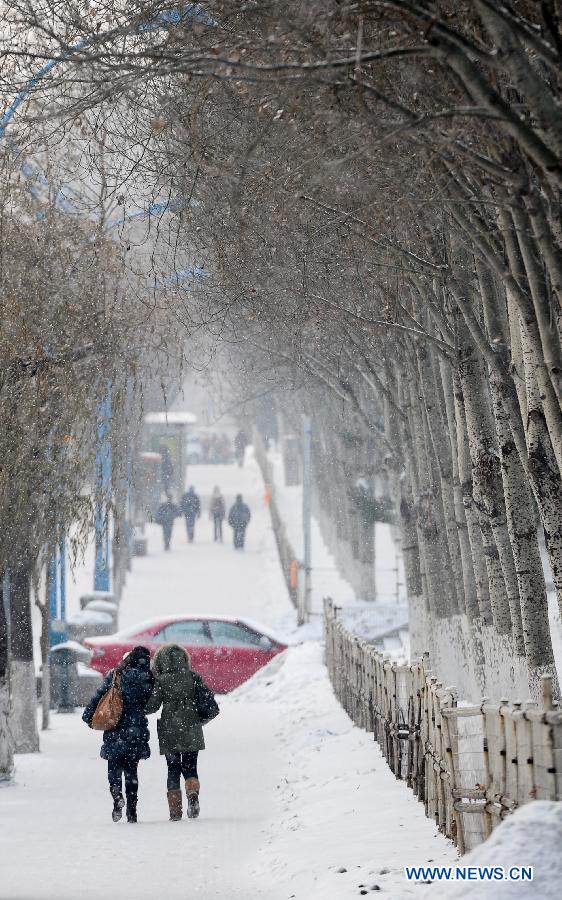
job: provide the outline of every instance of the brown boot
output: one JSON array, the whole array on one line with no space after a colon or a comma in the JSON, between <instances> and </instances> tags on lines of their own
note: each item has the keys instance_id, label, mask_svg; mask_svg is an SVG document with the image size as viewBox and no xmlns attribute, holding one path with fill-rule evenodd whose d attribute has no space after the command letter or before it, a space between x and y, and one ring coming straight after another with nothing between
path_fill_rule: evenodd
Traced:
<instances>
[{"instance_id":1,"label":"brown boot","mask_svg":"<svg viewBox=\"0 0 562 900\"><path fill-rule=\"evenodd\" d=\"M174 789L172 790L168 790L167 794L170 816L170 821L179 821L182 817L182 794L181 789Z\"/></svg>"},{"instance_id":2,"label":"brown boot","mask_svg":"<svg viewBox=\"0 0 562 900\"><path fill-rule=\"evenodd\" d=\"M200 812L199 799L200 783L197 778L187 778L185 784L187 798L188 802L187 817L190 818L197 818Z\"/></svg>"}]
</instances>

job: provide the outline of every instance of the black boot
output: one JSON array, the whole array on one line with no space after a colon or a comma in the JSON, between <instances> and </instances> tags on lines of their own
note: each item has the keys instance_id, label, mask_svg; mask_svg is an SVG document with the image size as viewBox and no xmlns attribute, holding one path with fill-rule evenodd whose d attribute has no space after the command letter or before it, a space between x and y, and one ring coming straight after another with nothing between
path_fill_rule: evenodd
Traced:
<instances>
[{"instance_id":1,"label":"black boot","mask_svg":"<svg viewBox=\"0 0 562 900\"><path fill-rule=\"evenodd\" d=\"M111 786L110 790L114 803L112 814L112 818L113 822L118 822L122 817L122 810L125 805L125 803L120 787Z\"/></svg>"},{"instance_id":2,"label":"black boot","mask_svg":"<svg viewBox=\"0 0 562 900\"><path fill-rule=\"evenodd\" d=\"M132 823L137 823L137 796L127 796L126 812L127 822Z\"/></svg>"}]
</instances>

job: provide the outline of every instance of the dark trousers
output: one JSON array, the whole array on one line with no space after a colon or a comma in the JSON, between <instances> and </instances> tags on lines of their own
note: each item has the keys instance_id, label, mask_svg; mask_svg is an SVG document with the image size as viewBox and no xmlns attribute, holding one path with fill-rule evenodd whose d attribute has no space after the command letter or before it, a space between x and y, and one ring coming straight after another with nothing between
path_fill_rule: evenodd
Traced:
<instances>
[{"instance_id":1,"label":"dark trousers","mask_svg":"<svg viewBox=\"0 0 562 900\"><path fill-rule=\"evenodd\" d=\"M164 550L170 550L170 544L172 533L173 524L167 524L162 526L163 535L164 543Z\"/></svg>"},{"instance_id":2,"label":"dark trousers","mask_svg":"<svg viewBox=\"0 0 562 900\"><path fill-rule=\"evenodd\" d=\"M124 774L125 784L125 792L128 801L136 802L138 793L138 777L137 773L138 765L138 759L126 756L122 756L108 761L108 780L111 789L122 793L122 779Z\"/></svg>"},{"instance_id":3,"label":"dark trousers","mask_svg":"<svg viewBox=\"0 0 562 900\"><path fill-rule=\"evenodd\" d=\"M186 529L187 533L188 540L190 543L193 542L194 537L195 519L190 517L185 516Z\"/></svg>"},{"instance_id":4,"label":"dark trousers","mask_svg":"<svg viewBox=\"0 0 562 900\"><path fill-rule=\"evenodd\" d=\"M214 530L214 541L222 541L223 537L222 532L222 528L223 518L219 516L213 516Z\"/></svg>"},{"instance_id":5,"label":"dark trousers","mask_svg":"<svg viewBox=\"0 0 562 900\"><path fill-rule=\"evenodd\" d=\"M167 790L175 790L180 788L180 778L182 774L184 778L198 778L197 765L198 751L187 751L189 752L166 754L166 758L168 770L167 785Z\"/></svg>"},{"instance_id":6,"label":"dark trousers","mask_svg":"<svg viewBox=\"0 0 562 900\"><path fill-rule=\"evenodd\" d=\"M236 527L233 529L234 549L243 549L245 541L245 535L246 527Z\"/></svg>"}]
</instances>

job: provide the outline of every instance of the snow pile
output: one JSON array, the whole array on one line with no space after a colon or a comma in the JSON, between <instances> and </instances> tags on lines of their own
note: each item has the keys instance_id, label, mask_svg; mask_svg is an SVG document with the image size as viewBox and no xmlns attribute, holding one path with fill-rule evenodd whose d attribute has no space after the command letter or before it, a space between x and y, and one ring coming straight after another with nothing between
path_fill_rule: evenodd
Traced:
<instances>
[{"instance_id":1,"label":"snow pile","mask_svg":"<svg viewBox=\"0 0 562 900\"><path fill-rule=\"evenodd\" d=\"M343 622L347 630L372 644L381 652L389 653L394 657L406 660L409 656L408 625L408 606L403 604L380 603L361 603L343 607L339 613L339 617Z\"/></svg>"},{"instance_id":2,"label":"snow pile","mask_svg":"<svg viewBox=\"0 0 562 900\"><path fill-rule=\"evenodd\" d=\"M100 611L96 609L90 609L89 607L84 610L77 613L68 619L68 624L72 626L97 625L111 625L114 618L106 612Z\"/></svg>"},{"instance_id":3,"label":"snow pile","mask_svg":"<svg viewBox=\"0 0 562 900\"><path fill-rule=\"evenodd\" d=\"M535 897L544 900L558 900L562 891L562 803L542 801L533 801L521 807L494 830L489 839L462 858L461 865L501 867L506 871L513 867L534 866L534 877L532 882L478 882L436 883L427 889L423 896L430 900L459 900L464 897L473 900L484 900L499 897L503 900L530 900Z\"/></svg>"},{"instance_id":4,"label":"snow pile","mask_svg":"<svg viewBox=\"0 0 562 900\"><path fill-rule=\"evenodd\" d=\"M276 725L273 737L284 763L271 806L264 843L258 851L254 875L257 886L267 878L282 897L325 900L344 900L380 890L395 900L423 894L424 886L407 884L402 866L431 863L454 864L458 859L455 848L438 833L411 792L393 777L372 737L354 726L336 701L323 664L321 646L312 642L289 648L226 700L244 710L250 705L273 711Z\"/></svg>"}]
</instances>

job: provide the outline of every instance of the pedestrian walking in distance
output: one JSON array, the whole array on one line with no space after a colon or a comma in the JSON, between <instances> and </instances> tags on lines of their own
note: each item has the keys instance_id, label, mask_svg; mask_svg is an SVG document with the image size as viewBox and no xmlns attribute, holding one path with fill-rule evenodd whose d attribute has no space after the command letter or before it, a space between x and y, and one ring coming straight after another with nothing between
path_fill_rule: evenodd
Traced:
<instances>
[{"instance_id":1,"label":"pedestrian walking in distance","mask_svg":"<svg viewBox=\"0 0 562 900\"><path fill-rule=\"evenodd\" d=\"M160 468L162 488L166 494L172 490L174 479L174 465L169 450L166 446L162 445L160 447L161 463Z\"/></svg>"},{"instance_id":2,"label":"pedestrian walking in distance","mask_svg":"<svg viewBox=\"0 0 562 900\"><path fill-rule=\"evenodd\" d=\"M181 510L185 519L188 542L192 543L194 539L195 522L201 516L201 505L199 496L195 492L194 487L192 485L183 496L181 502Z\"/></svg>"},{"instance_id":3,"label":"pedestrian walking in distance","mask_svg":"<svg viewBox=\"0 0 562 900\"><path fill-rule=\"evenodd\" d=\"M238 494L234 503L229 512L228 522L233 530L233 540L235 549L244 549L245 537L246 530L251 518L251 513L248 505L244 502L241 494Z\"/></svg>"},{"instance_id":4,"label":"pedestrian walking in distance","mask_svg":"<svg viewBox=\"0 0 562 900\"><path fill-rule=\"evenodd\" d=\"M242 429L239 430L234 439L235 456L239 466L243 468L246 448L249 442L246 434Z\"/></svg>"},{"instance_id":5,"label":"pedestrian walking in distance","mask_svg":"<svg viewBox=\"0 0 562 900\"><path fill-rule=\"evenodd\" d=\"M213 522L214 530L214 542L223 541L222 527L226 512L225 501L217 485L214 489L211 499L210 508L210 516Z\"/></svg>"},{"instance_id":6,"label":"pedestrian walking in distance","mask_svg":"<svg viewBox=\"0 0 562 900\"><path fill-rule=\"evenodd\" d=\"M108 762L108 781L113 802L112 819L117 823L121 818L125 802L122 791L123 775L125 782L126 810L127 821L134 824L137 820L138 780L138 761L150 758L148 721L145 712L146 705L153 692L154 678L150 669L150 653L144 646L138 646L129 652L116 669L119 679L123 707L120 719L114 728L103 732L103 740L100 756ZM110 689L113 681L114 669L106 675L102 684L85 708L82 718L91 728L91 722L99 702Z\"/></svg>"},{"instance_id":7,"label":"pedestrian walking in distance","mask_svg":"<svg viewBox=\"0 0 562 900\"><path fill-rule=\"evenodd\" d=\"M180 511L173 501L172 497L168 494L158 508L156 518L156 522L161 525L163 534L164 548L168 552L170 546L173 528L175 518L180 515Z\"/></svg>"},{"instance_id":8,"label":"pedestrian walking in distance","mask_svg":"<svg viewBox=\"0 0 562 900\"><path fill-rule=\"evenodd\" d=\"M187 800L187 818L197 818L200 810L199 801L200 785L197 766L199 752L205 748L202 724L215 716L219 711L211 691L200 676L191 669L190 655L180 645L170 644L162 647L156 654L153 661L154 687L146 709L148 713L157 712L162 706L162 713L157 725L160 753L165 756L167 764L167 796L170 821L179 821L182 817L181 775L185 780L185 788Z\"/></svg>"}]
</instances>

